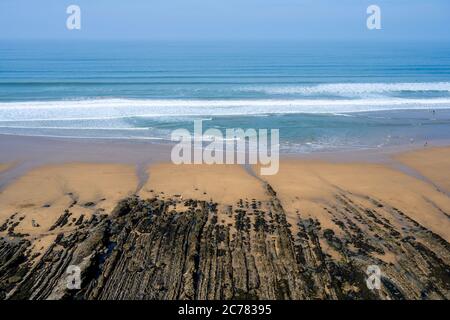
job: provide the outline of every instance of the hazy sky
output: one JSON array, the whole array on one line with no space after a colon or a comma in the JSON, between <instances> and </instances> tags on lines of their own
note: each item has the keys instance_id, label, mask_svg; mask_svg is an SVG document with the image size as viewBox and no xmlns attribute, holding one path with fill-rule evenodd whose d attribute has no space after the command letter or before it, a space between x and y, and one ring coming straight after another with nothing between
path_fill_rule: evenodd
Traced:
<instances>
[{"instance_id":1,"label":"hazy sky","mask_svg":"<svg viewBox=\"0 0 450 320\"><path fill-rule=\"evenodd\" d=\"M343 39L349 40L360 39L412 40L431 39L450 41L450 0L259 0L71 0L0 0L0 39L39 39L48 38L69 39L73 38L92 39L159 39L182 40L211 39ZM66 7L71 4L80 5L82 12L82 31L70 31L66 29ZM381 6L382 18L382 30L370 31L366 28L366 9L371 3Z\"/></svg>"}]
</instances>

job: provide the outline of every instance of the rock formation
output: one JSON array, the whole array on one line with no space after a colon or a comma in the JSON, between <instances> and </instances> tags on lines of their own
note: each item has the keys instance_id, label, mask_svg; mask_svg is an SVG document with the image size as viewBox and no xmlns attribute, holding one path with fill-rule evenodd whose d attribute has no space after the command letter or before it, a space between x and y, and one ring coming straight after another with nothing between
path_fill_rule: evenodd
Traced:
<instances>
[{"instance_id":1,"label":"rock formation","mask_svg":"<svg viewBox=\"0 0 450 320\"><path fill-rule=\"evenodd\" d=\"M89 219L82 216L73 224L73 231L57 231L67 224L71 214L67 209L49 231L60 232L49 248L42 255L32 253L30 240L14 233L14 227L9 235L0 240L0 299L450 299L450 245L445 240L420 225L398 209L369 198L360 199L371 205L362 206L347 194L336 194L336 201L326 209L332 218L334 229L322 227L318 220L303 217L299 211L296 225L288 224L283 206L271 186L265 185L271 200L243 199L232 205L220 206L212 201L184 200L180 197L144 199L133 197L120 202L110 215L96 214ZM67 267L76 264L81 270L81 289L67 290ZM368 289L366 269L371 265L377 265L382 272L380 290ZM386 256L396 256L395 262L387 262Z\"/></svg>"}]
</instances>

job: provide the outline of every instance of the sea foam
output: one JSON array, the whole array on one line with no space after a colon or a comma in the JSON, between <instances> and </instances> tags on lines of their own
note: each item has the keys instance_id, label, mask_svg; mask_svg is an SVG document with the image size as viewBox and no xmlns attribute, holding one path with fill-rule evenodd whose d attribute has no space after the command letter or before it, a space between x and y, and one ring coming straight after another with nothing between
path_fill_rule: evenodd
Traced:
<instances>
[{"instance_id":1,"label":"sea foam","mask_svg":"<svg viewBox=\"0 0 450 320\"><path fill-rule=\"evenodd\" d=\"M450 82L434 82L418 83L411 82L407 83L336 83L313 85L299 85L267 86L249 86L240 88L239 91L258 92L277 95L286 94L309 95L316 95L320 94L324 95L353 96L365 97L374 94L386 94L402 92L450 92Z\"/></svg>"},{"instance_id":2,"label":"sea foam","mask_svg":"<svg viewBox=\"0 0 450 320\"><path fill-rule=\"evenodd\" d=\"M346 113L410 109L435 109L450 108L450 98L423 98L419 99L403 98L388 98L347 99L255 99L229 100L151 99L102 99L49 101L7 102L0 103L0 121L70 120L83 119L109 119L133 117L200 116L282 114L303 113L321 114L326 113Z\"/></svg>"}]
</instances>

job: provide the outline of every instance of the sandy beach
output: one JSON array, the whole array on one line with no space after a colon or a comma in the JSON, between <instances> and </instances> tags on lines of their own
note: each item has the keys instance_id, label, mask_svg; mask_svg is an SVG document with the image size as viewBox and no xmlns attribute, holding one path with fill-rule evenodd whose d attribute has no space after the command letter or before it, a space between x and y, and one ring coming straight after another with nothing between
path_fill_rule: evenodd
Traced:
<instances>
[{"instance_id":1,"label":"sandy beach","mask_svg":"<svg viewBox=\"0 0 450 320\"><path fill-rule=\"evenodd\" d=\"M0 236L7 241L22 239L29 242L29 261L34 264L54 250L59 237L68 237L88 227L92 221L115 218L120 201L137 195L143 201L163 201L165 213L184 216L192 209L192 201L214 205L214 223L227 229L233 237L239 236L239 217L243 209L250 222L264 221L280 231L283 227L290 235L287 241L307 241L303 245L320 251L327 261L348 262L365 265L375 261L384 265L405 297L416 298L419 293L398 279L398 270L414 270L419 266L411 265L411 257L418 258L418 251L412 251L401 242L412 237L429 248L444 266L450 262L450 253L446 248L450 239L450 202L449 193L450 147L434 147L384 154L378 158L371 156L369 161L327 157L314 159L310 157L282 157L278 174L271 176L258 176L258 166L251 168L238 165L174 165L167 161L168 146L99 141L95 142L16 137L9 140L2 136L0 143L5 151L7 143L16 143L9 154L2 154L0 166ZM275 241L275 252L283 251L282 234L272 231L265 235ZM313 296L324 298L339 298L338 294L321 289ZM311 222L320 227L304 240L299 236L308 230ZM258 239L256 223L254 231L247 230L249 244ZM311 257L305 256L305 265L320 259L314 250ZM271 215L281 209L283 219L274 221ZM439 291L441 295L430 293L433 298L448 297L449 292ZM380 295L386 297L394 293L386 291ZM298 298L309 298L299 293ZM270 215L261 218L264 212ZM259 255L250 250L252 256ZM264 296L271 297L265 290Z\"/></svg>"},{"instance_id":2,"label":"sandy beach","mask_svg":"<svg viewBox=\"0 0 450 320\"><path fill-rule=\"evenodd\" d=\"M108 215L119 201L134 194L144 198L159 196L169 199L175 195L206 201L212 199L223 205L231 205L240 199L250 199L267 200L264 184L268 183L276 189L290 220L294 222L298 213L322 219L325 224L331 217L325 217L322 207L333 203L335 195L339 193L385 201L398 208L408 212L411 217L449 241L450 237L448 214L450 207L448 194L450 190L450 147L423 148L407 151L374 152L356 152L351 157L340 154L308 155L282 157L279 173L273 176L258 176L259 169L256 165L251 169L238 165L172 165L169 160L170 146L137 142L100 141L2 136L0 142L2 149L11 151L0 156L0 185L3 189L0 194L0 223L17 211L23 220L16 229L23 233L38 234L45 231L67 208L76 211L74 219L85 211L88 215L97 209ZM41 227L32 229L31 222L35 217Z\"/></svg>"},{"instance_id":3,"label":"sandy beach","mask_svg":"<svg viewBox=\"0 0 450 320\"><path fill-rule=\"evenodd\" d=\"M250 199L267 200L264 184L268 183L276 190L293 226L299 214L316 218L328 226L331 218L324 211L323 206L335 204L335 195L341 193L355 197L384 201L408 213L412 217L450 242L450 223L448 216L450 205L448 194L450 190L450 147L423 148L416 150L385 153L360 153L357 163L338 154L315 155L315 160L308 156L287 157L281 160L280 171L275 176L257 176L258 166L249 170L240 165L173 165L168 161L170 146L149 144L139 142L127 143L122 142L16 137L3 136L0 140L1 147L6 149L5 143L11 144L11 152L2 154L0 166L0 185L4 186L0 194L0 219L2 223L14 213L21 222L16 228L17 232L35 235L45 232L67 208L74 212L73 219L100 211L108 215L119 201L134 194L146 199L157 196L168 199L178 196L200 200L213 200L225 206L234 204L240 199ZM32 227L33 219L40 227Z\"/></svg>"},{"instance_id":4,"label":"sandy beach","mask_svg":"<svg viewBox=\"0 0 450 320\"><path fill-rule=\"evenodd\" d=\"M331 1L198 1L79 1L73 4L50 0L0 1L0 301L50 300L77 301L75 311L85 312L81 305L89 301L142 300L145 310L171 317L280 316L281 312L302 314L308 306L316 316L333 309L303 300L450 300L450 35L448 25L449 1L380 1L374 4L356 0L340 1L334 9ZM336 304L347 317L363 304ZM131 313L132 309L112 304L98 310ZM44 314L60 314L47 306ZM12 303L14 315L23 309Z\"/></svg>"}]
</instances>

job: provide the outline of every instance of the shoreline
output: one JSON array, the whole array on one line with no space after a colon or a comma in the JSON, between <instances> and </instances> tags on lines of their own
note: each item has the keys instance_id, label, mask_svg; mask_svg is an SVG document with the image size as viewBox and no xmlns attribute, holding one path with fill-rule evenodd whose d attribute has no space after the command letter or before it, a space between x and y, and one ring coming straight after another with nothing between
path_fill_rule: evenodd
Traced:
<instances>
[{"instance_id":1,"label":"shoreline","mask_svg":"<svg viewBox=\"0 0 450 320\"><path fill-rule=\"evenodd\" d=\"M206 164L196 165L175 165L170 160L171 145L154 143L140 140L92 139L76 139L20 136L10 136L0 134L0 149L9 151L0 154L0 194L22 179L39 172L56 168L63 171L65 167L90 166L99 169L106 166L117 166L127 170L135 187L131 189L130 194L145 194L144 190L147 185L154 183L154 175L159 176L160 181L166 179L158 173L152 172L148 168L164 168L163 172L170 176L175 172L189 183L197 179L194 174L188 179L185 173L195 172L195 168L199 168L200 176L213 176L218 172L231 170L236 179L242 179L249 177L263 184L267 183L278 176L280 172L272 176L260 175L260 165L241 164L235 165L210 165ZM413 144L375 149L365 149L349 151L318 152L292 154L280 153L280 171L283 171L283 165L288 167L294 164L302 167L315 166L347 166L356 168L362 166L369 168L374 167L381 167L403 175L426 184L445 196L450 198L450 185L443 180L448 176L439 170L447 170L447 163L442 163L446 158L450 158L450 141L434 141L426 147ZM428 169L429 161L436 162L440 165ZM431 155L431 159L423 158L422 154ZM234 188L243 192L238 183ZM174 178L172 183L177 183L179 178ZM180 193L180 189L171 193ZM221 176L214 176L217 181ZM78 175L86 175L82 171ZM441 156L438 152L445 152ZM195 196L203 198L200 194Z\"/></svg>"},{"instance_id":2,"label":"shoreline","mask_svg":"<svg viewBox=\"0 0 450 320\"><path fill-rule=\"evenodd\" d=\"M158 143L137 139L106 139L27 136L0 134L0 150L9 150L0 154L0 164L8 164L8 170L0 170L0 191L15 179L40 166L53 165L68 163L101 163L126 164L135 166L141 187L148 178L146 168L150 165L160 163L171 163L170 156L171 149L174 144L169 141L165 143ZM413 143L395 146L349 150L320 151L307 153L296 153L280 152L280 161L291 160L325 161L332 163L372 163L386 165L423 180L428 180L412 168L408 167L395 159L396 155L403 153L442 147L450 146L450 140L437 140L429 142L426 147L417 143ZM250 174L257 176L251 169L252 165L246 164L242 165Z\"/></svg>"},{"instance_id":3,"label":"shoreline","mask_svg":"<svg viewBox=\"0 0 450 320\"><path fill-rule=\"evenodd\" d=\"M143 165L142 172L149 178L142 180L134 163L90 162L65 162L48 164L31 169L0 190L0 261L6 268L0 279L0 299L61 299L65 298L102 299L241 299L250 297L265 299L346 299L350 297L365 299L449 299L448 277L444 271L450 263L450 197L438 189L449 191L450 185L450 146L399 153L398 160L426 177L432 184L380 163L332 162L321 160L281 160L279 173L272 176L258 176L258 167L253 167L252 174L242 165L175 165L164 161ZM87 284L75 292L66 289L65 268L68 264L79 266ZM367 290L365 278L367 267L377 265L383 273L383 284L378 291ZM193 282L191 274L202 275L197 286L190 287ZM136 153L127 153L122 161ZM142 295L142 283L148 289ZM429 287L431 276L434 286Z\"/></svg>"},{"instance_id":4,"label":"shoreline","mask_svg":"<svg viewBox=\"0 0 450 320\"><path fill-rule=\"evenodd\" d=\"M0 137L0 149L10 151L0 156L0 241L0 263L9 267L0 277L0 298L15 299L20 297L60 299L74 294L65 289L64 265L79 265L82 271L95 269L102 278L86 278L90 284L78 293L87 299L120 299L125 297L147 299L171 299L187 297L201 299L258 297L268 299L345 299L349 297L368 299L423 299L423 294L432 299L449 299L448 278L443 271L450 265L450 147L409 148L404 152L361 153L316 155L305 157L281 157L279 172L272 176L260 176L258 166L228 165L175 165L163 157L171 152L168 146L140 143L11 137ZM381 290L374 293L366 289L365 274L368 265L378 265L386 276ZM197 289L177 291L193 282L185 268L204 277ZM148 279L149 292L142 297L140 289L142 279ZM51 287L28 287L29 283L52 283ZM221 279L213 289L207 285L212 280ZM120 292L114 290L114 282L124 286ZM427 282L432 276L435 285L431 290ZM12 250L18 253L12 258L6 253ZM412 275L414 280L404 278L405 273ZM26 276L17 277L17 269ZM49 271L59 267L57 274Z\"/></svg>"}]
</instances>

